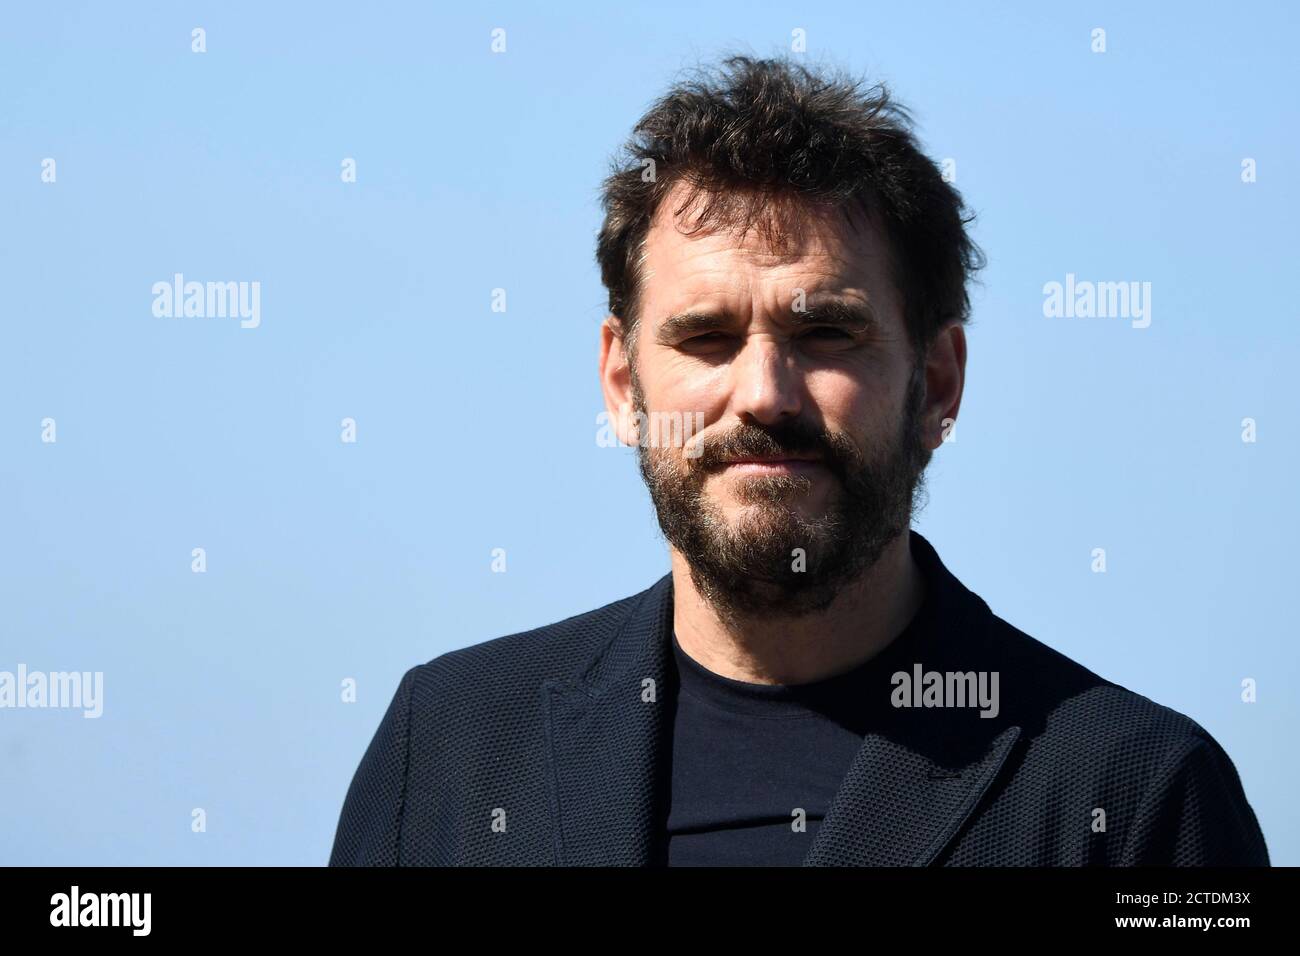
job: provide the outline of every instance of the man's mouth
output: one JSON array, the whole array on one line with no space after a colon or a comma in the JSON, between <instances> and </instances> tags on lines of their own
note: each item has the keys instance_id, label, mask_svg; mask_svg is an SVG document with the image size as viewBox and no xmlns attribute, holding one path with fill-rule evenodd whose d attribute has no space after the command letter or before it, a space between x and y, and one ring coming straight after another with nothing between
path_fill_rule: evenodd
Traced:
<instances>
[{"instance_id":1,"label":"man's mouth","mask_svg":"<svg viewBox=\"0 0 1300 956\"><path fill-rule=\"evenodd\" d=\"M808 456L784 456L782 457L748 457L729 460L723 464L724 469L734 474L804 474L812 472L823 467L821 460Z\"/></svg>"}]
</instances>

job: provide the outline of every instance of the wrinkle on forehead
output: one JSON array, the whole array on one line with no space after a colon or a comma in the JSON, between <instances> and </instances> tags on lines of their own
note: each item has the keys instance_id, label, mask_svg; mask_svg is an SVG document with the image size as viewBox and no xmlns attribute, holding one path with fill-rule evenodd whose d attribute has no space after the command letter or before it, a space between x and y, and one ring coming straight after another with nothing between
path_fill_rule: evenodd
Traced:
<instances>
[{"instance_id":1,"label":"wrinkle on forehead","mask_svg":"<svg viewBox=\"0 0 1300 956\"><path fill-rule=\"evenodd\" d=\"M681 182L674 186L657 208L648 233L657 228L672 228L685 237L726 234L735 240L738 251L778 263L802 258L816 247L824 245L827 232L839 230L846 223L855 233L864 214L855 204L837 205L814 201L788 190L780 191L753 189L718 191L696 184Z\"/></svg>"},{"instance_id":2,"label":"wrinkle on forehead","mask_svg":"<svg viewBox=\"0 0 1300 956\"><path fill-rule=\"evenodd\" d=\"M827 203L814 204L790 192L777 195L756 190L727 194L709 194L683 183L674 187L656 212L641 253L642 303L660 270L675 272L706 249L694 246L695 241L724 237L727 243L707 242L709 256L725 251L765 269L807 265L820 272L826 269L827 259L839 265L829 271L860 288L868 271L894 287L889 245L874 213L855 204L835 207ZM872 298L882 295L892 302L894 290L875 287ZM649 250L654 245L653 263Z\"/></svg>"}]
</instances>

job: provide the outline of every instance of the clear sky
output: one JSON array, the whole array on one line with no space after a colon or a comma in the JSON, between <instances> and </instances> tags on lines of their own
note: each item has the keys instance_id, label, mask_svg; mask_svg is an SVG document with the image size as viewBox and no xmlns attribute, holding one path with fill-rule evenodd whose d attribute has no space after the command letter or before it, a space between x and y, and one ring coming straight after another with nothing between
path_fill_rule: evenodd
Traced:
<instances>
[{"instance_id":1,"label":"clear sky","mask_svg":"<svg viewBox=\"0 0 1300 956\"><path fill-rule=\"evenodd\" d=\"M974 294L967 385L955 441L939 449L929 472L930 503L916 522L951 570L1009 622L1110 679L1197 719L1233 757L1276 863L1300 864L1296 817L1298 440L1297 182L1300 154L1293 5L743 3L433 5L216 3L8 4L0 15L0 670L103 672L103 716L68 710L0 710L0 864L324 864L349 779L404 670L445 651L554 621L644 589L667 571L667 556L631 449L597 446L597 344L605 299L593 258L599 179L636 118L682 69L729 52L781 54L803 29L808 57L887 81L914 111L929 154L951 160L990 264ZM1150 283L1149 320L1045 316L1044 285L1075 280ZM259 320L156 316L153 285L185 280L259 283ZM492 573L492 549L505 548L507 572ZM493 28L505 29L506 52L491 52ZM206 833L191 832L193 809L206 812ZM1093 572L1093 549L1106 549L1106 573ZM1257 701L1242 702L1242 680L1256 681ZM356 442L341 441L343 419L356 421Z\"/></svg>"}]
</instances>

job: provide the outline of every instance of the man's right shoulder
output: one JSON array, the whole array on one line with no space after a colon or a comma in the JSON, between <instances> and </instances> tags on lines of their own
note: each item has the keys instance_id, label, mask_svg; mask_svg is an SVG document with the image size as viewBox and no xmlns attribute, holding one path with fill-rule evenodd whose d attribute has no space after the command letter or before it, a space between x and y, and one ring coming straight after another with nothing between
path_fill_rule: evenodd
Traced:
<instances>
[{"instance_id":1,"label":"man's right shoulder","mask_svg":"<svg viewBox=\"0 0 1300 956\"><path fill-rule=\"evenodd\" d=\"M449 651L405 672L349 784L337 828L329 865L392 865L453 860L457 857L445 839L449 833L466 833L461 817L469 794L496 791L508 786L524 796L515 804L531 806L524 819L544 819L545 768L543 760L546 720L543 691L550 681L578 681L627 625L650 594L665 583L663 578L646 590L562 620ZM531 833L536 860L544 859L552 838L539 829Z\"/></svg>"},{"instance_id":2,"label":"man's right shoulder","mask_svg":"<svg viewBox=\"0 0 1300 956\"><path fill-rule=\"evenodd\" d=\"M408 691L412 707L449 705L463 712L464 704L474 702L500 704L511 698L532 700L545 680L570 681L580 676L583 669L615 638L656 584L642 591L547 624L451 650L406 671L401 684Z\"/></svg>"}]
</instances>

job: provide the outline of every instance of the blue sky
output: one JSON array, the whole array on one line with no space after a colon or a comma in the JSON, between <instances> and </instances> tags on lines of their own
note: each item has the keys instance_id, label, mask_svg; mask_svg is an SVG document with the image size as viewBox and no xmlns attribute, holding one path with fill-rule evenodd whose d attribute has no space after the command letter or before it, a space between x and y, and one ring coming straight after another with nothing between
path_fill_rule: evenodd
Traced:
<instances>
[{"instance_id":1,"label":"blue sky","mask_svg":"<svg viewBox=\"0 0 1300 956\"><path fill-rule=\"evenodd\" d=\"M1009 622L1103 675L1200 721L1233 756L1276 863L1300 864L1292 749L1297 723L1294 593L1297 453L1297 233L1296 13L1287 4L1180 5L1175 15L1133 5L750 3L592 5L496 4L474 10L417 4L279 5L252 3L11 5L0 16L0 274L5 295L0 375L0 669L103 671L104 716L90 721L69 710L0 710L0 859L11 864L323 864L349 778L404 670L447 650L554 621L648 587L668 565L631 449L597 446L597 344L605 297L593 259L600 177L636 118L682 69L729 52L780 54L802 28L809 57L887 81L914 112L928 152L952 160L989 265L974 293L967 384L956 441L939 449L929 473L930 502L917 523L955 574ZM155 317L151 287L173 277L260 283L260 321ZM1151 321L1045 317L1043 286L1078 280L1151 282ZM491 573L491 549L506 548L508 573ZM491 311L491 289L507 289L507 312ZM342 679L356 680L357 702L340 703ZM194 807L207 811L207 832L190 832ZM342 419L357 422L357 442L340 441ZM1107 549L1107 573L1090 570L1096 547ZM506 29L506 53L490 52L495 27ZM1257 702L1240 700L1244 678L1257 680ZM206 53L191 52L193 28L206 30ZM206 550L206 573L190 570L195 547ZM356 183L341 181L343 159L356 160ZM1242 442L1242 419L1256 420L1256 442ZM42 442L42 420L54 419L57 442ZM1256 182L1242 182L1242 160L1255 160Z\"/></svg>"}]
</instances>

